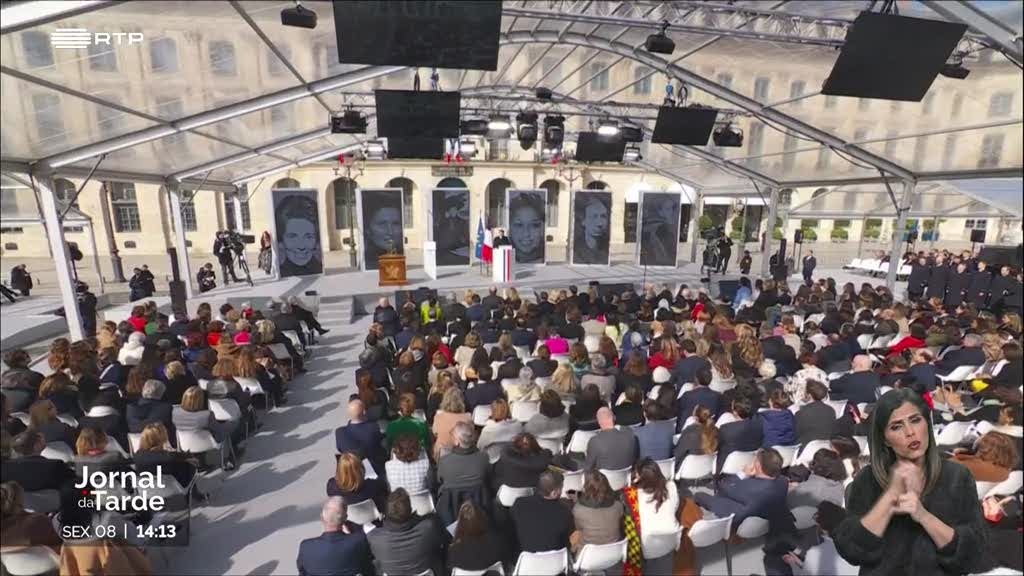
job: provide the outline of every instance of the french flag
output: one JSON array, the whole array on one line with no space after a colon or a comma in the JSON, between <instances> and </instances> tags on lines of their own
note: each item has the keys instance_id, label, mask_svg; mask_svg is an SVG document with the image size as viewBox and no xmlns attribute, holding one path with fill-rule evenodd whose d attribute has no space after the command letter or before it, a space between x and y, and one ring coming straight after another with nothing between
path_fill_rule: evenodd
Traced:
<instances>
[{"instance_id":1,"label":"french flag","mask_svg":"<svg viewBox=\"0 0 1024 576\"><path fill-rule=\"evenodd\" d=\"M493 236L491 230L486 228L483 215L481 212L478 222L476 255L477 259L487 263L491 263L493 259Z\"/></svg>"}]
</instances>

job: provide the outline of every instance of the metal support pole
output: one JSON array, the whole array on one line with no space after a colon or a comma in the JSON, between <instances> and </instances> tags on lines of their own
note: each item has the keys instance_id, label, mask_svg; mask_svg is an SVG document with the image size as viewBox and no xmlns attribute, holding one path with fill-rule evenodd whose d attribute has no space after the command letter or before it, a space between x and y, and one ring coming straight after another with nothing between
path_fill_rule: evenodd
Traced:
<instances>
[{"instance_id":1,"label":"metal support pole","mask_svg":"<svg viewBox=\"0 0 1024 576\"><path fill-rule=\"evenodd\" d=\"M72 277L71 262L67 245L64 238L63 228L60 222L56 198L48 183L49 178L37 178L36 183L39 193L44 220L46 224L48 242L52 253L69 333L73 341L82 340L84 335L82 320L78 306L76 287Z\"/></svg>"},{"instance_id":2,"label":"metal support pole","mask_svg":"<svg viewBox=\"0 0 1024 576\"><path fill-rule=\"evenodd\" d=\"M886 285L891 293L894 289L897 273L901 263L901 253L904 237L904 232L906 225L908 213L912 204L915 185L914 180L904 180L902 198L898 207L898 216L895 228L893 234L889 267L886 278Z\"/></svg>"},{"instance_id":3,"label":"metal support pole","mask_svg":"<svg viewBox=\"0 0 1024 576\"><path fill-rule=\"evenodd\" d=\"M862 250L864 242L865 236L865 232L867 219L865 218L860 221L862 222L860 235L858 243L857 254L857 258L862 258Z\"/></svg>"},{"instance_id":4,"label":"metal support pole","mask_svg":"<svg viewBox=\"0 0 1024 576\"><path fill-rule=\"evenodd\" d=\"M235 224L234 231L242 232L244 229L242 214L240 194L237 192L232 195L233 206L235 217Z\"/></svg>"},{"instance_id":5,"label":"metal support pole","mask_svg":"<svg viewBox=\"0 0 1024 576\"><path fill-rule=\"evenodd\" d=\"M702 190L697 189L696 196L691 214L691 223L690 227L691 237L691 249L690 262L697 262L697 246L700 239L699 220L701 214L703 210L703 206L704 196Z\"/></svg>"},{"instance_id":6,"label":"metal support pole","mask_svg":"<svg viewBox=\"0 0 1024 576\"><path fill-rule=\"evenodd\" d=\"M175 181L169 180L166 186L169 200L174 231L174 238L177 255L178 265L186 290L186 296L189 300L194 297L192 282L192 276L189 263L186 238L181 211L179 184Z\"/></svg>"},{"instance_id":7,"label":"metal support pole","mask_svg":"<svg viewBox=\"0 0 1024 576\"><path fill-rule=\"evenodd\" d=\"M737 250L737 266L742 257L744 250L745 252L746 240L746 225L748 214L748 208L749 206L746 198L742 198L743 205L741 213L741 233L739 241L739 247Z\"/></svg>"},{"instance_id":8,"label":"metal support pole","mask_svg":"<svg viewBox=\"0 0 1024 576\"><path fill-rule=\"evenodd\" d=\"M107 238L112 267L113 281L118 283L122 283L126 282L123 271L123 266L117 245L113 227L112 206L110 200L110 194L109 187L107 182L103 182L101 186L101 213Z\"/></svg>"},{"instance_id":9,"label":"metal support pole","mask_svg":"<svg viewBox=\"0 0 1024 576\"><path fill-rule=\"evenodd\" d=\"M99 256L95 236L95 231L92 223L90 220L86 225L88 231L89 241L93 256L93 264L97 274L99 294L103 294L105 291L105 285L100 264Z\"/></svg>"},{"instance_id":10,"label":"metal support pole","mask_svg":"<svg viewBox=\"0 0 1024 576\"><path fill-rule=\"evenodd\" d=\"M769 277L769 263L772 251L774 229L776 220L778 216L779 189L774 187L770 189L770 195L768 217L768 228L765 234L764 248L762 252L761 271L761 278ZM783 227L783 235L786 231Z\"/></svg>"}]
</instances>

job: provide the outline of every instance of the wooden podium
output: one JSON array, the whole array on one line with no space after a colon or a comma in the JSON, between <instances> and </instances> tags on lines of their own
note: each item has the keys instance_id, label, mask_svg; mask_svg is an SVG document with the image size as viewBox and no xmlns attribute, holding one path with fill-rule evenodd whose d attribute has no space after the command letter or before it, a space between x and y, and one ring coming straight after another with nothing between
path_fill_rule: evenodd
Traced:
<instances>
[{"instance_id":1,"label":"wooden podium","mask_svg":"<svg viewBox=\"0 0 1024 576\"><path fill-rule=\"evenodd\" d=\"M403 286L407 284L406 271L406 259L404 255L394 254L390 255L381 255L378 260L379 268L379 286Z\"/></svg>"}]
</instances>

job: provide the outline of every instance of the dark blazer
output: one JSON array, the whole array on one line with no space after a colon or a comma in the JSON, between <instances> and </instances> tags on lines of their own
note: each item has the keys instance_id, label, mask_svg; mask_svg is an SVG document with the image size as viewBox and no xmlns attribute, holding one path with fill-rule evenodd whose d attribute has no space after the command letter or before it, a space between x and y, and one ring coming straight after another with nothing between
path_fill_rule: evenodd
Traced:
<instances>
[{"instance_id":1,"label":"dark blazer","mask_svg":"<svg viewBox=\"0 0 1024 576\"><path fill-rule=\"evenodd\" d=\"M762 421L763 435L763 446L767 448L778 445L783 446L791 446L796 444L796 440L795 421L793 413L786 409L772 409L758 413Z\"/></svg>"},{"instance_id":2,"label":"dark blazer","mask_svg":"<svg viewBox=\"0 0 1024 576\"><path fill-rule=\"evenodd\" d=\"M929 299L933 297L944 299L947 287L949 277L953 271L948 265L932 265L928 280L926 292L926 297Z\"/></svg>"},{"instance_id":3,"label":"dark blazer","mask_svg":"<svg viewBox=\"0 0 1024 576\"><path fill-rule=\"evenodd\" d=\"M383 444L384 436L377 422L371 421L355 423L350 422L346 425L335 430L336 446L338 453L352 452L361 458L370 460L378 474L383 474L383 465L387 459Z\"/></svg>"},{"instance_id":4,"label":"dark blazer","mask_svg":"<svg viewBox=\"0 0 1024 576\"><path fill-rule=\"evenodd\" d=\"M527 363L527 366L533 370L534 376L538 378L546 378L551 377L553 373L558 366L558 362L555 360L551 360L545 361L539 358L537 358Z\"/></svg>"},{"instance_id":5,"label":"dark blazer","mask_svg":"<svg viewBox=\"0 0 1024 576\"><path fill-rule=\"evenodd\" d=\"M872 403L876 401L875 392L881 383L878 374L872 371L866 372L855 372L847 374L832 382L829 387L833 399L845 399L854 403Z\"/></svg>"},{"instance_id":6,"label":"dark blazer","mask_svg":"<svg viewBox=\"0 0 1024 576\"><path fill-rule=\"evenodd\" d=\"M353 505L368 500L373 500L378 510L385 510L388 492L386 484L379 479L365 479L359 487L353 491L344 491L339 488L334 477L332 477L327 481L326 488L327 497L340 496L347 505Z\"/></svg>"},{"instance_id":7,"label":"dark blazer","mask_svg":"<svg viewBox=\"0 0 1024 576\"><path fill-rule=\"evenodd\" d=\"M520 456L514 453L510 447L506 447L503 451L500 459L494 464L493 487L495 491L503 484L515 488L536 487L540 474L552 463L552 453L544 448L538 455Z\"/></svg>"},{"instance_id":8,"label":"dark blazer","mask_svg":"<svg viewBox=\"0 0 1024 576\"><path fill-rule=\"evenodd\" d=\"M136 402L128 404L126 411L127 426L130 433L141 433L147 424L158 422L164 425L167 430L169 438L173 439L176 435L172 420L172 404L159 400L141 399Z\"/></svg>"},{"instance_id":9,"label":"dark blazer","mask_svg":"<svg viewBox=\"0 0 1024 576\"><path fill-rule=\"evenodd\" d=\"M781 475L773 479L752 477L741 479L726 480L720 483L717 495L713 496L706 493L698 493L695 498L698 505L712 512L719 518L725 517L731 514L737 514L733 521L738 527L747 517L756 516L769 520L772 532L787 533L793 530L794 519L787 506L788 483L785 477Z\"/></svg>"},{"instance_id":10,"label":"dark blazer","mask_svg":"<svg viewBox=\"0 0 1024 576\"><path fill-rule=\"evenodd\" d=\"M1024 378L1022 375L1022 364L1021 360L1016 360L1007 363L990 381L992 385L997 386L1010 387L1019 386Z\"/></svg>"},{"instance_id":11,"label":"dark blazer","mask_svg":"<svg viewBox=\"0 0 1024 576\"><path fill-rule=\"evenodd\" d=\"M672 422L665 420L653 420L640 427L633 430L634 434L637 438L639 450L638 459L649 457L655 460L663 460L671 457L673 449L673 437L675 430Z\"/></svg>"},{"instance_id":12,"label":"dark blazer","mask_svg":"<svg viewBox=\"0 0 1024 576\"><path fill-rule=\"evenodd\" d=\"M756 417L748 419L725 424L719 428L719 441L717 463L716 469L720 470L730 452L737 451L754 451L762 447L763 437L762 421Z\"/></svg>"},{"instance_id":13,"label":"dark blazer","mask_svg":"<svg viewBox=\"0 0 1024 576\"><path fill-rule=\"evenodd\" d=\"M638 451L636 438L629 428L619 428L612 430L603 430L588 441L585 464L585 468L595 467L600 469L619 470L631 466L635 463Z\"/></svg>"},{"instance_id":14,"label":"dark blazer","mask_svg":"<svg viewBox=\"0 0 1024 576\"><path fill-rule=\"evenodd\" d=\"M972 279L972 274L966 270L962 273L953 270L950 274L947 285L946 295L944 299L944 305L948 307L954 307L960 304L961 301L967 298L968 289Z\"/></svg>"},{"instance_id":15,"label":"dark blazer","mask_svg":"<svg viewBox=\"0 0 1024 576\"><path fill-rule=\"evenodd\" d=\"M681 386L686 383L696 383L696 372L702 367L706 367L710 368L710 363L705 357L695 356L687 356L676 363L672 370L673 381L677 386Z\"/></svg>"},{"instance_id":16,"label":"dark blazer","mask_svg":"<svg viewBox=\"0 0 1024 576\"><path fill-rule=\"evenodd\" d=\"M922 382L930 392L935 389L937 382L935 366L931 364L915 364L910 367L907 372L915 381ZM1015 383L1020 384L1020 376Z\"/></svg>"},{"instance_id":17,"label":"dark blazer","mask_svg":"<svg viewBox=\"0 0 1024 576\"><path fill-rule=\"evenodd\" d=\"M836 414L833 408L820 400L803 405L795 415L795 426L798 443L805 444L813 440L829 440L836 431Z\"/></svg>"},{"instance_id":18,"label":"dark blazer","mask_svg":"<svg viewBox=\"0 0 1024 576\"><path fill-rule=\"evenodd\" d=\"M503 558L505 545L502 538L496 531L487 531L481 536L458 542L453 542L448 549L448 567L474 571L485 570Z\"/></svg>"},{"instance_id":19,"label":"dark blazer","mask_svg":"<svg viewBox=\"0 0 1024 576\"><path fill-rule=\"evenodd\" d=\"M985 358L983 350L979 347L974 348L963 348L949 352L940 360L935 361L935 366L937 374L947 375L959 366L982 366L985 362Z\"/></svg>"},{"instance_id":20,"label":"dark blazer","mask_svg":"<svg viewBox=\"0 0 1024 576\"><path fill-rule=\"evenodd\" d=\"M159 450L136 451L132 456L135 470L139 472L148 471L154 474L159 470L164 474L172 476L177 480L182 487L186 487L191 481L197 470L195 465L189 461L190 455L184 452Z\"/></svg>"},{"instance_id":21,"label":"dark blazer","mask_svg":"<svg viewBox=\"0 0 1024 576\"><path fill-rule=\"evenodd\" d=\"M302 576L328 575L333 576L349 576L373 574L369 544L361 526L348 522L346 526L350 532L349 535L341 531L323 533L318 537L306 539L301 542L296 562L298 573Z\"/></svg>"},{"instance_id":22,"label":"dark blazer","mask_svg":"<svg viewBox=\"0 0 1024 576\"><path fill-rule=\"evenodd\" d=\"M630 402L625 403L614 406L613 411L617 424L621 426L631 426L643 423L644 419L643 407L641 404L637 404Z\"/></svg>"},{"instance_id":23,"label":"dark blazer","mask_svg":"<svg viewBox=\"0 0 1024 576\"><path fill-rule=\"evenodd\" d=\"M674 451L675 464L677 468L688 455L701 455L705 454L702 448L701 440L702 438L700 425L692 425L683 430Z\"/></svg>"},{"instance_id":24,"label":"dark blazer","mask_svg":"<svg viewBox=\"0 0 1024 576\"><path fill-rule=\"evenodd\" d=\"M719 416L725 410L726 406L721 394L707 387L699 386L683 394L678 402L677 423L677 428L681 429L687 418L693 415L694 409L699 405L708 408L715 417Z\"/></svg>"},{"instance_id":25,"label":"dark blazer","mask_svg":"<svg viewBox=\"0 0 1024 576\"><path fill-rule=\"evenodd\" d=\"M984 271L975 272L971 277L967 290L967 299L981 310L987 307L992 280L992 273L987 269Z\"/></svg>"},{"instance_id":26,"label":"dark blazer","mask_svg":"<svg viewBox=\"0 0 1024 576\"><path fill-rule=\"evenodd\" d=\"M911 273L908 279L908 293L912 294L923 295L926 286L930 275L930 268L927 264L921 265L915 261L911 266Z\"/></svg>"},{"instance_id":27,"label":"dark blazer","mask_svg":"<svg viewBox=\"0 0 1024 576\"><path fill-rule=\"evenodd\" d=\"M467 411L471 412L476 406L485 405L489 405L495 400L504 397L504 391L499 380L493 380L485 383L478 382L470 389L465 392L465 403Z\"/></svg>"},{"instance_id":28,"label":"dark blazer","mask_svg":"<svg viewBox=\"0 0 1024 576\"><path fill-rule=\"evenodd\" d=\"M3 482L13 481L18 482L26 492L31 492L50 489L59 490L65 485L73 482L75 478L75 473L68 465L61 461L48 459L38 455L34 455L6 460L3 465Z\"/></svg>"},{"instance_id":29,"label":"dark blazer","mask_svg":"<svg viewBox=\"0 0 1024 576\"><path fill-rule=\"evenodd\" d=\"M429 515L422 517L414 515L408 522L400 523L385 520L382 526L372 531L367 537L374 556L380 563L383 571L388 574L419 574L432 567L437 575L441 558L441 547L444 540L442 536L446 530L439 523L436 515Z\"/></svg>"},{"instance_id":30,"label":"dark blazer","mask_svg":"<svg viewBox=\"0 0 1024 576\"><path fill-rule=\"evenodd\" d=\"M37 430L44 438L47 443L54 442L65 442L73 451L78 434L78 431L72 427L61 421L54 419L44 424Z\"/></svg>"},{"instance_id":31,"label":"dark blazer","mask_svg":"<svg viewBox=\"0 0 1024 576\"><path fill-rule=\"evenodd\" d=\"M569 546L569 535L574 531L574 521L570 507L560 500L546 500L538 494L517 499L511 510L512 518L522 551L535 552L554 550Z\"/></svg>"}]
</instances>

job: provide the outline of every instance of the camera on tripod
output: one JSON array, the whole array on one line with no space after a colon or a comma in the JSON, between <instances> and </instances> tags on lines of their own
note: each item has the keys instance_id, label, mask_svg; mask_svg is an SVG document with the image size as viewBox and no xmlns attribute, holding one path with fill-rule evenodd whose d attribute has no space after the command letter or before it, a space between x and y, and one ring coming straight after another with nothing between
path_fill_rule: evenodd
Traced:
<instances>
[{"instance_id":1,"label":"camera on tripod","mask_svg":"<svg viewBox=\"0 0 1024 576\"><path fill-rule=\"evenodd\" d=\"M718 240L724 236L724 228L720 226L706 229L700 233L701 238L710 242Z\"/></svg>"},{"instance_id":2,"label":"camera on tripod","mask_svg":"<svg viewBox=\"0 0 1024 576\"><path fill-rule=\"evenodd\" d=\"M219 239L232 250L237 253L243 252L245 244L255 244L256 240L255 236L243 234L233 230L228 230L224 231L218 232Z\"/></svg>"}]
</instances>

